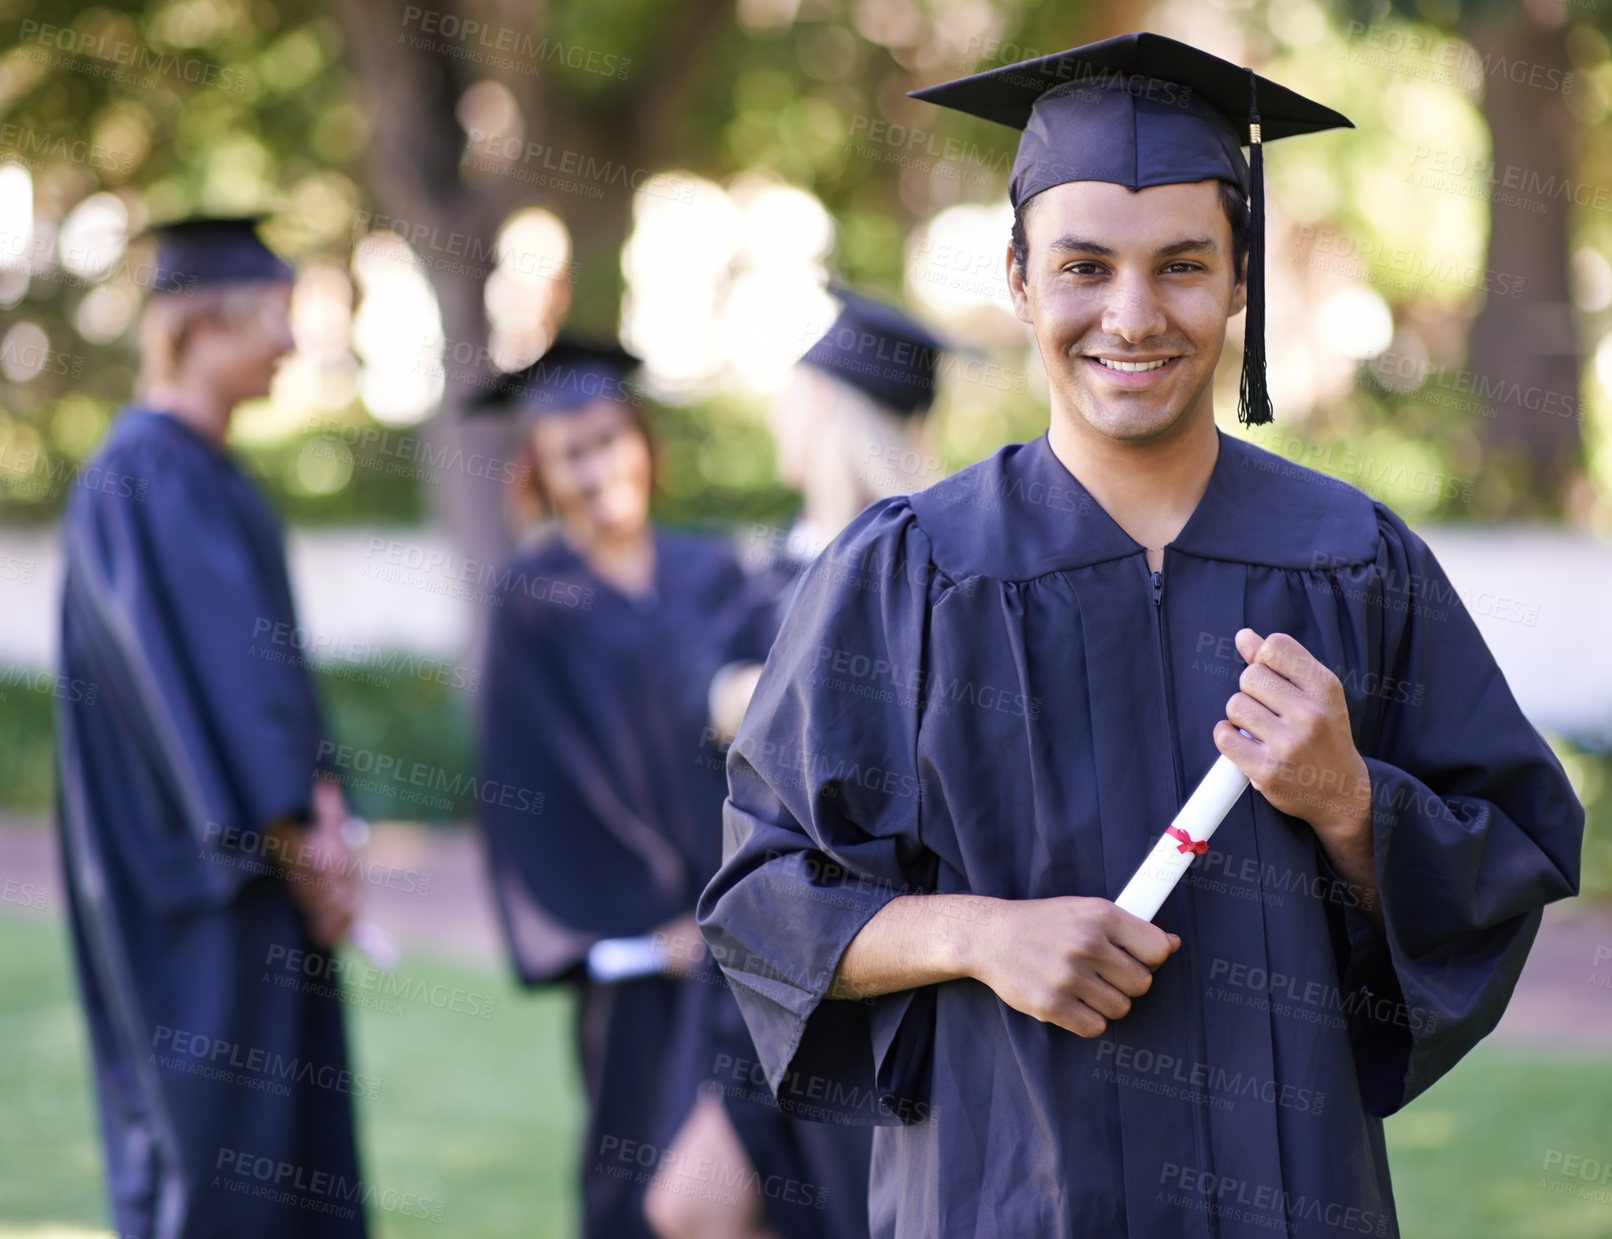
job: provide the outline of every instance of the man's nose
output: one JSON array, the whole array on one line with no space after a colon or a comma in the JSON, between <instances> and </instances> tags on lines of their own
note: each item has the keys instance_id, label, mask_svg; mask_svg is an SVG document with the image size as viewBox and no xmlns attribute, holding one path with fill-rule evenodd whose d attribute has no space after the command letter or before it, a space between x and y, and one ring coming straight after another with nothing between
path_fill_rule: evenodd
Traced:
<instances>
[{"instance_id":1,"label":"man's nose","mask_svg":"<svg viewBox=\"0 0 1612 1239\"><path fill-rule=\"evenodd\" d=\"M1163 334L1167 325L1162 304L1150 279L1138 272L1118 275L1110 286L1110 295L1104 310L1103 331L1139 345L1147 338Z\"/></svg>"}]
</instances>

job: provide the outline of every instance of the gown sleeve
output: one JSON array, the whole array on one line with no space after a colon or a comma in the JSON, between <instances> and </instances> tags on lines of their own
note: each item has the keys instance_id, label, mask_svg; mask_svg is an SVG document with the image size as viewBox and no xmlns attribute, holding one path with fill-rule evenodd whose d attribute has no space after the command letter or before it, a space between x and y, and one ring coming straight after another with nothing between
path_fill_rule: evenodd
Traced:
<instances>
[{"instance_id":1,"label":"gown sleeve","mask_svg":"<svg viewBox=\"0 0 1612 1239\"><path fill-rule=\"evenodd\" d=\"M699 921L745 1017L770 1086L782 1107L799 1117L855 1124L919 1121L933 1014L933 989L900 992L869 1000L824 1000L842 955L864 924L896 895L933 891L938 862L921 841L917 694L870 700L864 691L892 681L868 670L883 664L921 675L932 566L927 542L904 499L896 498L871 506L807 569L729 755L729 798L725 807L725 862L700 899Z\"/></svg>"},{"instance_id":2,"label":"gown sleeve","mask_svg":"<svg viewBox=\"0 0 1612 1239\"><path fill-rule=\"evenodd\" d=\"M318 709L305 665L267 637L278 627L295 625L278 533L265 509L262 529L253 529L220 474L161 444L147 443L108 463L104 473L149 480L138 493L84 489L63 525L69 581L65 604L97 653L92 662L125 713L128 732L153 755L175 814L124 814L118 844L149 897L162 905L221 899L265 869L262 863L198 864L195 857L253 848L254 833L277 821L306 819L322 732ZM148 838L128 837L142 825L158 833Z\"/></svg>"},{"instance_id":3,"label":"gown sleeve","mask_svg":"<svg viewBox=\"0 0 1612 1239\"><path fill-rule=\"evenodd\" d=\"M1373 603L1383 608L1381 668L1397 683L1374 740L1361 749L1371 777L1374 851L1385 933L1379 933L1358 906L1344 909L1347 942L1344 993L1364 993L1369 1001L1350 1015L1351 1035L1365 1105L1377 1116L1390 1115L1427 1089L1499 1022L1540 924L1543 904L1577 893L1584 812L1551 749L1523 715L1490 652L1434 555L1398 518L1379 506L1380 540ZM1403 1019L1380 1018L1385 1009L1406 1013Z\"/></svg>"}]
</instances>

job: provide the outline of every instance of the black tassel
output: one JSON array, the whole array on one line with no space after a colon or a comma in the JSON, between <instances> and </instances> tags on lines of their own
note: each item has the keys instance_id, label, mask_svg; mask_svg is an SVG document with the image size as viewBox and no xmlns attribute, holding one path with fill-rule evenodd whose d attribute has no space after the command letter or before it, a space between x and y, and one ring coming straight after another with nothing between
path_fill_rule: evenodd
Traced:
<instances>
[{"instance_id":1,"label":"black tassel","mask_svg":"<svg viewBox=\"0 0 1612 1239\"><path fill-rule=\"evenodd\" d=\"M1250 70L1249 146L1250 150L1250 232L1246 271L1247 289L1244 350L1239 397L1239 421L1246 426L1273 422L1273 408L1268 394L1266 376L1264 278L1264 243L1265 225L1262 140L1257 98L1257 76Z\"/></svg>"}]
</instances>

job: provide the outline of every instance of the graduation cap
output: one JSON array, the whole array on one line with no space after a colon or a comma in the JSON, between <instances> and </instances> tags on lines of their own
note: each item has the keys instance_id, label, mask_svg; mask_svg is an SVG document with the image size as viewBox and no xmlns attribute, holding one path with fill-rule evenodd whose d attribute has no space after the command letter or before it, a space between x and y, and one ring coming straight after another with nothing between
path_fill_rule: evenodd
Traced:
<instances>
[{"instance_id":1,"label":"graduation cap","mask_svg":"<svg viewBox=\"0 0 1612 1239\"><path fill-rule=\"evenodd\" d=\"M1265 383L1263 142L1353 125L1346 117L1249 70L1168 37L1134 32L912 92L910 96L1023 130L1008 191L1014 209L1042 190L1067 182L1089 180L1122 184L1134 191L1150 186L1217 179L1235 186L1250 199L1251 233L1247 266L1248 295L1239 419L1247 425L1270 422L1272 411ZM1251 149L1246 162L1239 147Z\"/></svg>"},{"instance_id":2,"label":"graduation cap","mask_svg":"<svg viewBox=\"0 0 1612 1239\"><path fill-rule=\"evenodd\" d=\"M640 365L640 360L614 340L600 340L562 333L541 357L521 370L500 375L487 390L470 401L470 411L531 416L572 411L596 400L636 403L634 395L625 382L625 377Z\"/></svg>"},{"instance_id":3,"label":"graduation cap","mask_svg":"<svg viewBox=\"0 0 1612 1239\"><path fill-rule=\"evenodd\" d=\"M192 217L149 228L157 243L152 287L159 291L177 291L210 284L259 281L286 282L294 280L293 270L266 246L256 232L265 215L233 217Z\"/></svg>"},{"instance_id":4,"label":"graduation cap","mask_svg":"<svg viewBox=\"0 0 1612 1239\"><path fill-rule=\"evenodd\" d=\"M916 416L925 413L933 401L940 356L949 347L907 314L891 306L862 295L842 284L830 283L830 290L842 303L841 312L826 333L800 359L802 363L819 368L852 385L903 416Z\"/></svg>"}]
</instances>

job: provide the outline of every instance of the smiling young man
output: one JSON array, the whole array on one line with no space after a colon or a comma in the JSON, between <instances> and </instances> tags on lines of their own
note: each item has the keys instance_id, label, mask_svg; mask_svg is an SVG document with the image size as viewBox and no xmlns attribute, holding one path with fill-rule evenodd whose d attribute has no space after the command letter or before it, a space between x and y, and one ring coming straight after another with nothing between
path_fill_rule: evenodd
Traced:
<instances>
[{"instance_id":1,"label":"smiling young man","mask_svg":"<svg viewBox=\"0 0 1612 1239\"><path fill-rule=\"evenodd\" d=\"M1247 308L1243 420L1269 420L1263 384L1259 162L1245 163L1239 144L1347 125L1343 118L1243 69L1157 35L1131 35L920 92L920 96L1024 129L1009 191L1018 215L1006 270L1016 314L1033 327L1050 383L1050 428L922 492L870 506L823 559L864 573L807 572L730 755L726 863L701 900L700 920L745 1012L769 1086L803 1114L876 1123L870 1213L875 1236L1112 1237L1397 1234L1381 1120L1428 1087L1497 1023L1536 931L1542 904L1575 891L1583 814L1555 758L1523 716L1434 557L1395 515L1363 494L1218 432L1212 379L1230 318ZM1253 782L1151 924L1111 903L1204 771L1223 753Z\"/></svg>"}]
</instances>

